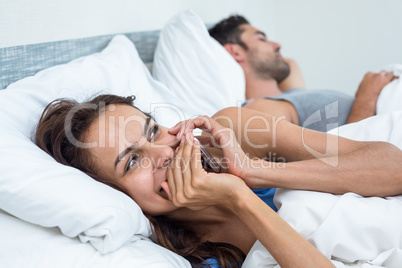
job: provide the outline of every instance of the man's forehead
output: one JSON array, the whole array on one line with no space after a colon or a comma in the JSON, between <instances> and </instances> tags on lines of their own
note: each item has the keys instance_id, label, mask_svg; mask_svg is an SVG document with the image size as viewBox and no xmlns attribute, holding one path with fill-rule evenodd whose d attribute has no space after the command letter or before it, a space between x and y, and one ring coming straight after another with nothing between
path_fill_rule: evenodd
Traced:
<instances>
[{"instance_id":1,"label":"man's forehead","mask_svg":"<svg viewBox=\"0 0 402 268\"><path fill-rule=\"evenodd\" d=\"M250 35L261 35L266 36L266 34L262 31L249 24L244 24L240 26L240 28L243 32L242 35L245 34L252 36Z\"/></svg>"}]
</instances>

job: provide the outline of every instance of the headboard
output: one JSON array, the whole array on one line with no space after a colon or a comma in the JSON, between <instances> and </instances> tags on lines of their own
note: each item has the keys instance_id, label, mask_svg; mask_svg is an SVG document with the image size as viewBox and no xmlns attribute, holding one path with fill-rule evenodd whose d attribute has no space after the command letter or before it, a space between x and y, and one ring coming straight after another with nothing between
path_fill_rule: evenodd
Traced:
<instances>
[{"instance_id":1,"label":"headboard","mask_svg":"<svg viewBox=\"0 0 402 268\"><path fill-rule=\"evenodd\" d=\"M39 71L53 66L65 63L77 58L102 51L107 45L114 35L106 35L77 39L52 42L12 47L0 48L0 90L6 88L8 85L25 77L33 75ZM154 53L160 33L160 29L153 31L149 31L129 33L124 34L134 43L139 54L144 63L151 63L153 60Z\"/></svg>"}]
</instances>

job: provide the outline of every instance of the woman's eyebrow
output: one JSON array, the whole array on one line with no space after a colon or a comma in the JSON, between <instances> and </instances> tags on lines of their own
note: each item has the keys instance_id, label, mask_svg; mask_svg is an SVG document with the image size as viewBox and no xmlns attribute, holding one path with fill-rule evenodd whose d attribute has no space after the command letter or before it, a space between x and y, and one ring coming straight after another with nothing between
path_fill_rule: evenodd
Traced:
<instances>
[{"instance_id":1,"label":"woman's eyebrow","mask_svg":"<svg viewBox=\"0 0 402 268\"><path fill-rule=\"evenodd\" d=\"M122 151L117 157L115 161L114 168L115 169L120 161L131 151L137 147L135 144L133 144ZM144 136L146 136L149 125L152 118L151 116L147 116L144 126L143 133Z\"/></svg>"}]
</instances>

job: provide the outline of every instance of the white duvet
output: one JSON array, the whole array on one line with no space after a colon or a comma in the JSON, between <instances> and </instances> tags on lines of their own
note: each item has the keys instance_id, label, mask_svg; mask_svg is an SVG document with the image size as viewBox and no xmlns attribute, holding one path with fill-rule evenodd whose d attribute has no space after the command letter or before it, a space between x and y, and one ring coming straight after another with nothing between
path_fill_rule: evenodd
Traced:
<instances>
[{"instance_id":1,"label":"white duvet","mask_svg":"<svg viewBox=\"0 0 402 268\"><path fill-rule=\"evenodd\" d=\"M339 196L315 192L278 189L276 203L280 208L278 212L286 221L316 247L338 267L402 267L402 197L378 198L363 198L355 194L350 193ZM263 246L257 241L248 255L243 267L247 268L256 267L277 267L277 263Z\"/></svg>"},{"instance_id":2,"label":"white duvet","mask_svg":"<svg viewBox=\"0 0 402 268\"><path fill-rule=\"evenodd\" d=\"M365 198L352 193L348 193L341 196L318 192L278 189L274 199L279 209L278 214L284 219L327 257L331 260L336 267L391 267L398 268L402 267L402 196L382 198L373 197ZM402 149L402 111L397 111L402 109L402 82L398 78L385 87L380 96L377 106L381 114L354 124L347 125L331 131L331 133L352 139L370 141L388 141ZM280 267L258 240L249 253L243 266L245 268ZM398 77L402 69L402 65L394 65L390 67Z\"/></svg>"}]
</instances>

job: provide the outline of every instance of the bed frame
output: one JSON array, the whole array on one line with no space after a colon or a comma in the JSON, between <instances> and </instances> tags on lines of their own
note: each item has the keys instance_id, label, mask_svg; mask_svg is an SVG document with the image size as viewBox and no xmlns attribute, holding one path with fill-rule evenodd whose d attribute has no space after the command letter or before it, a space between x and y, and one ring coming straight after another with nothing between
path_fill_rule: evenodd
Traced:
<instances>
[{"instance_id":1,"label":"bed frame","mask_svg":"<svg viewBox=\"0 0 402 268\"><path fill-rule=\"evenodd\" d=\"M0 48L0 90L5 88L12 83L28 76L32 76L39 71L56 65L63 64L80 57L102 51L107 45L114 35L99 36L77 39L18 46L12 47ZM155 49L159 38L160 30L150 31L128 33L124 34L134 43L141 58L145 64L152 63Z\"/></svg>"}]
</instances>

